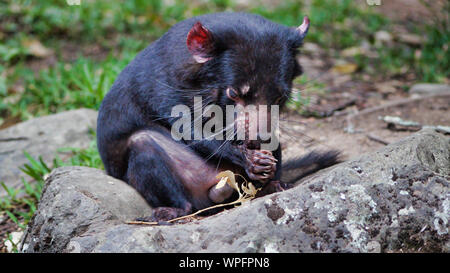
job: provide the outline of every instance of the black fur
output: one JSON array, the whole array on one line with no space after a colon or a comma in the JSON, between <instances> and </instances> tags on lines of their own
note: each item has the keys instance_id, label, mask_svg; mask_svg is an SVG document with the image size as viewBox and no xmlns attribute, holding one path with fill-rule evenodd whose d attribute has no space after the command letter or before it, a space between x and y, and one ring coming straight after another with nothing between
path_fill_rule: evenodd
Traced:
<instances>
[{"instance_id":1,"label":"black fur","mask_svg":"<svg viewBox=\"0 0 450 273\"><path fill-rule=\"evenodd\" d=\"M328 167L340 162L340 152L332 150L324 152L312 151L306 155L296 158L292 159L288 161L282 165L283 174L281 178L281 181L288 184L296 182L302 178L307 176L317 171Z\"/></svg>"},{"instance_id":2,"label":"black fur","mask_svg":"<svg viewBox=\"0 0 450 273\"><path fill-rule=\"evenodd\" d=\"M297 47L303 42L293 27L288 27L277 24L256 15L241 13L218 13L191 18L175 25L164 35L141 52L136 57L120 74L104 99L99 111L97 134L99 151L106 170L109 175L124 180L136 187L151 205L158 206L177 207L189 210L189 204L193 202L179 181L180 177L172 174L164 150L158 142L152 137L152 133L167 135L176 119L170 117L172 107L181 104L193 106L193 96L203 96L203 104L216 104L222 107L233 102L225 94L226 87L232 86L237 89L245 83L250 84L250 91L245 97L246 102L253 104L263 103L268 105L275 104L284 105L291 92L292 80L303 72L296 59ZM233 143L215 140L209 141L197 141L191 140L180 143L204 158L209 158L213 164L231 164L238 167L244 166L245 159L241 151ZM200 22L212 33L214 45L208 56L212 59L204 63L196 63L186 45L187 34L196 22ZM130 137L138 131L148 132L146 138L130 142ZM276 180L281 177L281 153L279 148L273 155L279 160ZM332 164L331 156L323 166Z\"/></svg>"}]
</instances>

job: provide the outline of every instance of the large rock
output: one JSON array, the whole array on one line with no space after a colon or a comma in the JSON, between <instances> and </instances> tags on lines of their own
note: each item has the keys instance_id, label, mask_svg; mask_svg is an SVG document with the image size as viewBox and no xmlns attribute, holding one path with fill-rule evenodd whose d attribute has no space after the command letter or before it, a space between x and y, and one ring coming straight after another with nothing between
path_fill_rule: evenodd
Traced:
<instances>
[{"instance_id":1,"label":"large rock","mask_svg":"<svg viewBox=\"0 0 450 273\"><path fill-rule=\"evenodd\" d=\"M7 186L16 187L22 183L20 177L25 175L18 168L29 162L24 155L24 150L35 158L42 156L44 161L49 163L53 160L58 149L67 147L80 148L87 148L90 142L89 129L96 129L97 112L89 109L80 109L32 119L0 131L0 181L4 181ZM5 191L0 186L0 196L4 195Z\"/></svg>"},{"instance_id":2,"label":"large rock","mask_svg":"<svg viewBox=\"0 0 450 273\"><path fill-rule=\"evenodd\" d=\"M122 224L125 220L151 215L151 209L143 198L132 188L125 183L106 175L100 170L83 167L62 167L51 173L47 180L39 206L39 212L35 215L30 233L25 236L26 241L31 239L28 251L61 251L69 246L69 243L73 237L82 237L90 233L95 234ZM95 243L95 237L93 242L84 242L90 244Z\"/></svg>"},{"instance_id":3,"label":"large rock","mask_svg":"<svg viewBox=\"0 0 450 273\"><path fill-rule=\"evenodd\" d=\"M48 178L37 213L28 228L23 245L24 252L252 252L448 252L450 248L448 222L450 209L449 190L450 164L450 145L449 138L430 130L423 130L383 149L320 172L301 181L292 189L253 200L241 206L198 221L170 226L144 226L128 225L124 222L149 213L150 209L134 191L122 182L113 179L94 169L76 167L56 169Z\"/></svg>"}]
</instances>

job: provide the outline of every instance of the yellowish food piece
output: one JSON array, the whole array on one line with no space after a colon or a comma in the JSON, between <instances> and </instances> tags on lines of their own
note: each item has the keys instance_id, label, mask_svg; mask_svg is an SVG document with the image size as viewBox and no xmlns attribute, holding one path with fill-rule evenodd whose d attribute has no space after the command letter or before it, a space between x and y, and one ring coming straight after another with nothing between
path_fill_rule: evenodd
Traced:
<instances>
[{"instance_id":1,"label":"yellowish food piece","mask_svg":"<svg viewBox=\"0 0 450 273\"><path fill-rule=\"evenodd\" d=\"M228 184L229 185L237 191L240 192L239 187L235 180L235 174L231 171L227 170L227 171L220 172L216 177L217 178L228 178L226 181Z\"/></svg>"},{"instance_id":2,"label":"yellowish food piece","mask_svg":"<svg viewBox=\"0 0 450 273\"><path fill-rule=\"evenodd\" d=\"M220 181L219 181L215 187L217 189L219 189L223 187L227 184L228 177L222 177Z\"/></svg>"}]
</instances>

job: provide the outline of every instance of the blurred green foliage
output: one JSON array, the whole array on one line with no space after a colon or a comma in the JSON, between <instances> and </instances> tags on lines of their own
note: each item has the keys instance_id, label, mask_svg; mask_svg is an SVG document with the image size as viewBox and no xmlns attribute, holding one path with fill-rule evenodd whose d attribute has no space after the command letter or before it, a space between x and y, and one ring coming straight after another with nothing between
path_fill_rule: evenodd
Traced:
<instances>
[{"instance_id":1,"label":"blurred green foliage","mask_svg":"<svg viewBox=\"0 0 450 273\"><path fill-rule=\"evenodd\" d=\"M0 117L17 116L23 119L70 109L84 107L97 109L101 100L112 84L116 76L133 57L151 41L163 34L170 26L185 18L211 12L236 10L257 13L277 22L291 26L299 25L305 13L309 15L312 25L307 41L316 43L326 50L331 48L332 57L339 57L340 50L361 45L362 40L374 43L374 32L381 30L389 30L391 22L381 14L377 14L369 7L363 8L351 0L312 0L307 8L302 1L286 0L272 8L259 5L244 8L229 0L199 1L170 1L142 0L110 1L102 0L82 1L80 6L71 6L62 0L35 1L31 0L5 1L1 0L0 6ZM422 53L419 59L415 56L415 49L404 45L377 48L380 57L375 61L364 56L356 56L356 61L363 70L368 66L377 65L375 71L390 74L401 73L406 67L424 81L434 82L439 81L448 76L448 45L449 29L448 22L436 22L436 24L416 31L426 33L427 41L422 47ZM54 50L56 61L50 67L43 65L44 69L31 71L28 64L33 55L26 43L37 39L45 47ZM84 56L83 49L98 45L107 57ZM76 47L69 53L76 56L67 61L65 57L67 43ZM15 84L22 86L22 92L18 92L11 88Z\"/></svg>"},{"instance_id":2,"label":"blurred green foliage","mask_svg":"<svg viewBox=\"0 0 450 273\"><path fill-rule=\"evenodd\" d=\"M21 177L22 183L22 187L15 188L9 187L4 183L0 181L0 186L7 192L6 196L0 197L0 215L3 210L6 214L19 228L24 229L33 215L37 207L37 203L40 198L44 184L45 176L49 174L52 169L64 166L82 166L103 169L103 165L100 157L98 153L95 138L95 132L91 131L92 140L88 148L84 149L76 148L64 148L59 150L58 153L63 155L70 156L68 160L62 160L57 154L51 165L44 162L41 157L35 158L30 155L25 151L25 156L28 160L27 164L20 168L22 172L27 178Z\"/></svg>"}]
</instances>

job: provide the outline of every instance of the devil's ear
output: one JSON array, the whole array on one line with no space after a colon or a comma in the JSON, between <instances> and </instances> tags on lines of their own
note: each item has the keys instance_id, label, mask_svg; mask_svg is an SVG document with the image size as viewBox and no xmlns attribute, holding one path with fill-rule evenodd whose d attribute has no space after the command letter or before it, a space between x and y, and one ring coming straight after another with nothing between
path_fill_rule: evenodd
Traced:
<instances>
[{"instance_id":1,"label":"devil's ear","mask_svg":"<svg viewBox=\"0 0 450 273\"><path fill-rule=\"evenodd\" d=\"M310 24L310 20L309 20L308 16L304 16L303 22L302 23L296 30L298 34L303 40L309 29Z\"/></svg>"},{"instance_id":2,"label":"devil's ear","mask_svg":"<svg viewBox=\"0 0 450 273\"><path fill-rule=\"evenodd\" d=\"M306 16L305 15L302 24L298 27L294 29L294 42L293 47L298 47L302 44L303 40L308 32L310 24L310 21L308 17Z\"/></svg>"},{"instance_id":3,"label":"devil's ear","mask_svg":"<svg viewBox=\"0 0 450 273\"><path fill-rule=\"evenodd\" d=\"M196 62L200 63L204 63L211 59L214 49L214 44L213 37L210 31L206 28L198 21L191 29L188 34L186 42L188 50L189 50Z\"/></svg>"}]
</instances>

